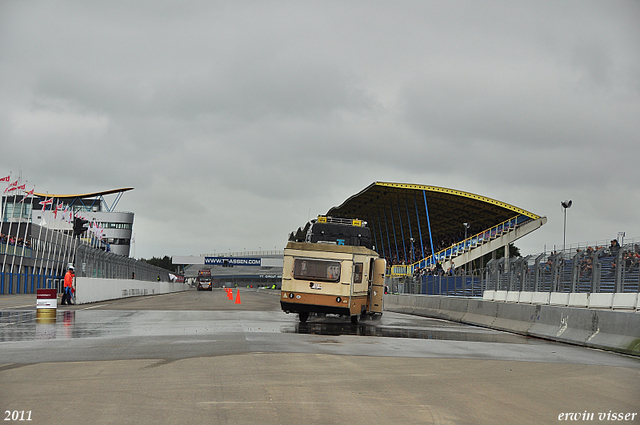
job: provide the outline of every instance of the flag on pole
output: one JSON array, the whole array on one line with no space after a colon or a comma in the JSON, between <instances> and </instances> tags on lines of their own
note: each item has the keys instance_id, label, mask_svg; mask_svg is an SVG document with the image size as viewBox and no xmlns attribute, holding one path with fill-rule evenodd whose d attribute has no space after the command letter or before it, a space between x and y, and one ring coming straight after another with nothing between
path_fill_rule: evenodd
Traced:
<instances>
[{"instance_id":1,"label":"flag on pole","mask_svg":"<svg viewBox=\"0 0 640 425\"><path fill-rule=\"evenodd\" d=\"M44 201L40 201L39 204L46 208L46 206L51 205L53 202L53 197L49 199L47 199L46 196Z\"/></svg>"},{"instance_id":2,"label":"flag on pole","mask_svg":"<svg viewBox=\"0 0 640 425\"><path fill-rule=\"evenodd\" d=\"M10 182L5 190L4 193L10 192L18 189L18 180L14 181L16 182L11 183Z\"/></svg>"},{"instance_id":3,"label":"flag on pole","mask_svg":"<svg viewBox=\"0 0 640 425\"><path fill-rule=\"evenodd\" d=\"M0 178L0 182L9 182L10 180L10 175L7 176L2 178Z\"/></svg>"},{"instance_id":4,"label":"flag on pole","mask_svg":"<svg viewBox=\"0 0 640 425\"><path fill-rule=\"evenodd\" d=\"M23 197L19 202L20 203L24 202L25 199L34 194L35 188L30 191L26 192L25 193Z\"/></svg>"},{"instance_id":5,"label":"flag on pole","mask_svg":"<svg viewBox=\"0 0 640 425\"><path fill-rule=\"evenodd\" d=\"M60 202L59 201L54 211L54 218L57 219L57 215L61 208L62 208L63 204Z\"/></svg>"},{"instance_id":6,"label":"flag on pole","mask_svg":"<svg viewBox=\"0 0 640 425\"><path fill-rule=\"evenodd\" d=\"M61 214L61 220L63 221L70 222L69 207L67 204L62 211Z\"/></svg>"}]
</instances>

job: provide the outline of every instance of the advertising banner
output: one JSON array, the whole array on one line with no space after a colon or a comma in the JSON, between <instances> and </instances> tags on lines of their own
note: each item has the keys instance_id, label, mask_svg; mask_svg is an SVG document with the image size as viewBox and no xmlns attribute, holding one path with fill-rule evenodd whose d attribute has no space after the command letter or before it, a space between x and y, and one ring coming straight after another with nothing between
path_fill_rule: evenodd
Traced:
<instances>
[{"instance_id":1,"label":"advertising banner","mask_svg":"<svg viewBox=\"0 0 640 425\"><path fill-rule=\"evenodd\" d=\"M231 257L205 257L204 265L217 265L240 266L261 266L262 264L261 258L253 258Z\"/></svg>"}]
</instances>

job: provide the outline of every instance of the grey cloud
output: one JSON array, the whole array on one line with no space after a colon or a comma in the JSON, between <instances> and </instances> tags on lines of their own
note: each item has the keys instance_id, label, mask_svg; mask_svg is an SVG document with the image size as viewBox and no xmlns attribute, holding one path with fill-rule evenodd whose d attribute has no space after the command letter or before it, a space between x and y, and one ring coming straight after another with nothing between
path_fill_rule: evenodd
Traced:
<instances>
[{"instance_id":1,"label":"grey cloud","mask_svg":"<svg viewBox=\"0 0 640 425\"><path fill-rule=\"evenodd\" d=\"M548 225L521 243L536 247L557 240L557 205L561 197L576 197L574 239L588 239L580 234L605 234L624 226L630 234L638 229L629 213L640 206L635 193L635 162L640 144L637 119L640 114L640 41L637 30L638 2L487 3L393 2L107 2L1 2L0 8L0 173L21 169L39 189L70 193L133 186L136 190L124 196L120 206L136 212L137 256L184 254L282 245L288 232L377 180L440 185L487 195L551 217ZM596 213L593 224L577 215L603 210L614 200L621 206L615 217Z\"/></svg>"}]
</instances>

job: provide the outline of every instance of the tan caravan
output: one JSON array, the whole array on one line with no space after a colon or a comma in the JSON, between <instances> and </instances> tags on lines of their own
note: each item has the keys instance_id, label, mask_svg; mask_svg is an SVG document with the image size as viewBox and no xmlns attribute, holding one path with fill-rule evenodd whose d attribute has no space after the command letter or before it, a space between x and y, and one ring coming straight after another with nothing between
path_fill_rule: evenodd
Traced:
<instances>
[{"instance_id":1,"label":"tan caravan","mask_svg":"<svg viewBox=\"0 0 640 425\"><path fill-rule=\"evenodd\" d=\"M306 322L310 314L334 314L349 317L352 323L357 324L364 315L381 315L383 310L384 277L387 262L369 247L359 245L359 240L369 241L369 230L358 220L338 220L333 220L329 217L319 217L310 227L306 234L305 242L290 241L285 248L282 279L281 304L282 310L288 313L298 313L300 322ZM320 241L315 241L314 233L323 235Z\"/></svg>"}]
</instances>

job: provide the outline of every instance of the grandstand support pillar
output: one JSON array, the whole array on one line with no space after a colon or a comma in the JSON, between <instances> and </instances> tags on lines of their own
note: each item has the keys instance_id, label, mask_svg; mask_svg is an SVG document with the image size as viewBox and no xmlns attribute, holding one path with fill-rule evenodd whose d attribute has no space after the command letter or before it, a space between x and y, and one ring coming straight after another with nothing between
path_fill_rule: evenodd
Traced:
<instances>
[{"instance_id":1,"label":"grandstand support pillar","mask_svg":"<svg viewBox=\"0 0 640 425\"><path fill-rule=\"evenodd\" d=\"M380 212L376 212L377 214L378 221L380 232L380 243L382 250L382 254L383 258L386 258L385 252L383 239L383 235L380 218L379 213Z\"/></svg>"},{"instance_id":2,"label":"grandstand support pillar","mask_svg":"<svg viewBox=\"0 0 640 425\"><path fill-rule=\"evenodd\" d=\"M407 199L405 197L405 203L408 221L408 225L409 233L410 240L413 240L412 229L411 223L410 221L410 217ZM412 241L411 250L411 263L415 262L414 257L415 259L414 246Z\"/></svg>"},{"instance_id":3,"label":"grandstand support pillar","mask_svg":"<svg viewBox=\"0 0 640 425\"><path fill-rule=\"evenodd\" d=\"M430 223L429 213L427 203L426 192L427 191L423 190L423 194L425 206L426 215L429 234L431 251L431 255L435 254L432 238L432 233Z\"/></svg>"},{"instance_id":4,"label":"grandstand support pillar","mask_svg":"<svg viewBox=\"0 0 640 425\"><path fill-rule=\"evenodd\" d=\"M386 234L388 243L387 248L389 252L389 259L392 263L393 261L392 252L392 245L390 241L390 237L388 229L388 222L386 214L386 206L383 206L383 214L385 225Z\"/></svg>"},{"instance_id":5,"label":"grandstand support pillar","mask_svg":"<svg viewBox=\"0 0 640 425\"><path fill-rule=\"evenodd\" d=\"M534 279L534 292L538 292L539 290L540 279L541 273L541 261L543 258L545 254L543 253L538 256L535 261L534 272L535 272Z\"/></svg>"},{"instance_id":6,"label":"grandstand support pillar","mask_svg":"<svg viewBox=\"0 0 640 425\"><path fill-rule=\"evenodd\" d=\"M624 248L620 248L617 253L615 265L615 280L614 291L617 293L622 293L623 291L622 279L623 259Z\"/></svg>"},{"instance_id":7,"label":"grandstand support pillar","mask_svg":"<svg viewBox=\"0 0 640 425\"><path fill-rule=\"evenodd\" d=\"M510 264L509 251L509 243L508 240L504 246L504 271L507 275L507 288L508 292L513 290L512 285L512 276Z\"/></svg>"},{"instance_id":8,"label":"grandstand support pillar","mask_svg":"<svg viewBox=\"0 0 640 425\"><path fill-rule=\"evenodd\" d=\"M418 226L419 234L422 256L421 258L425 258L423 242L421 229L419 217L420 217L417 205L417 201L414 195L414 201L416 212L416 219Z\"/></svg>"},{"instance_id":9,"label":"grandstand support pillar","mask_svg":"<svg viewBox=\"0 0 640 425\"><path fill-rule=\"evenodd\" d=\"M373 241L376 252L378 251L379 247L377 240L377 232L375 228L375 222L369 217L367 217L367 221L371 224L371 231L373 235L374 241Z\"/></svg>"},{"instance_id":10,"label":"grandstand support pillar","mask_svg":"<svg viewBox=\"0 0 640 425\"><path fill-rule=\"evenodd\" d=\"M396 263L400 263L400 257L398 247L397 238L394 220L393 215L393 207L394 206L390 205L390 212L391 216L392 228L393 232L395 249L396 259ZM386 220L386 207L385 209L385 222Z\"/></svg>"},{"instance_id":11,"label":"grandstand support pillar","mask_svg":"<svg viewBox=\"0 0 640 425\"><path fill-rule=\"evenodd\" d=\"M401 212L399 203L397 203L397 206L399 214L400 226L401 234L402 246L403 244L404 260L405 264L409 264L409 262L407 258L407 254L405 241L403 225Z\"/></svg>"},{"instance_id":12,"label":"grandstand support pillar","mask_svg":"<svg viewBox=\"0 0 640 425\"><path fill-rule=\"evenodd\" d=\"M570 292L575 293L577 292L579 276L580 269L579 267L581 252L577 252L573 257L572 262L571 286Z\"/></svg>"},{"instance_id":13,"label":"grandstand support pillar","mask_svg":"<svg viewBox=\"0 0 640 425\"><path fill-rule=\"evenodd\" d=\"M599 250L593 252L592 257L592 274L591 289L591 293L595 293L600 292L601 265L601 263L599 260L601 254L604 250L604 248L600 248Z\"/></svg>"}]
</instances>

